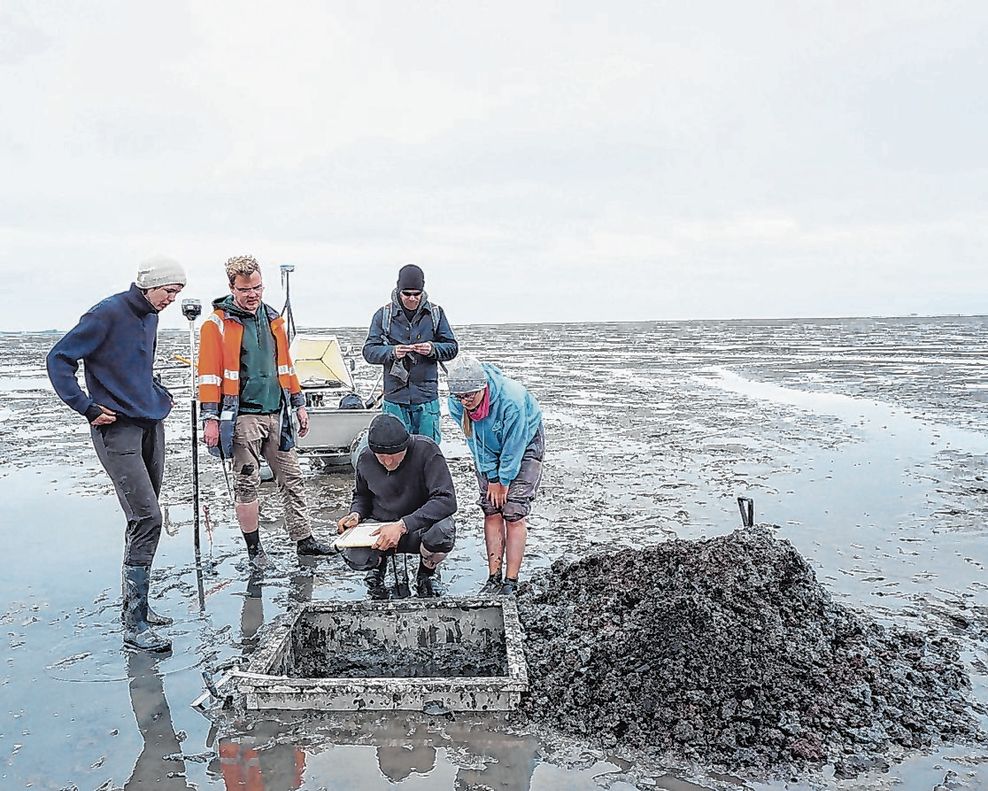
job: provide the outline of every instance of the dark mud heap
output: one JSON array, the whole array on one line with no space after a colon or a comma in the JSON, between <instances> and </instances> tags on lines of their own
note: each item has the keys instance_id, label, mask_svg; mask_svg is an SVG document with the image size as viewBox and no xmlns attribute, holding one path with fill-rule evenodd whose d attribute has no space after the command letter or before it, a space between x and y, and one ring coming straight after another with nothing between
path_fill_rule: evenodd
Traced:
<instances>
[{"instance_id":1,"label":"dark mud heap","mask_svg":"<svg viewBox=\"0 0 988 791\"><path fill-rule=\"evenodd\" d=\"M827 760L849 775L869 765L869 758L945 740L973 738L978 734L965 697L969 682L951 640L879 625L832 601L798 551L763 528L753 528L705 541L674 541L639 551L621 551L589 557L573 564L555 563L519 598L532 691L523 704L530 716L609 747L652 748L727 767L769 767Z\"/></svg>"}]
</instances>

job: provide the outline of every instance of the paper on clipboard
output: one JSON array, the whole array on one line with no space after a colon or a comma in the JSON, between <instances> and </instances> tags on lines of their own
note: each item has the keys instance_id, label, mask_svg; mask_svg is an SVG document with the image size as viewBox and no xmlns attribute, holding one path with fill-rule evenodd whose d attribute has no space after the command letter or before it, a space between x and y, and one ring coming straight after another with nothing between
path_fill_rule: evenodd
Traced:
<instances>
[{"instance_id":1,"label":"paper on clipboard","mask_svg":"<svg viewBox=\"0 0 988 791\"><path fill-rule=\"evenodd\" d=\"M371 533L381 526L381 522L371 521L363 522L354 527L348 529L335 540L334 544L337 549L356 548L363 548L372 547L376 542L379 536L372 536Z\"/></svg>"}]
</instances>

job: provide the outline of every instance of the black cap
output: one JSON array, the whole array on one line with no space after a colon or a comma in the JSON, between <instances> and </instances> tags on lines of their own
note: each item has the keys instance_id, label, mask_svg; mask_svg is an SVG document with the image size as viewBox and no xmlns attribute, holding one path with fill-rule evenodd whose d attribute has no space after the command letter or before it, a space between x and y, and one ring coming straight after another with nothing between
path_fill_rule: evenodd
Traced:
<instances>
[{"instance_id":1,"label":"black cap","mask_svg":"<svg viewBox=\"0 0 988 791\"><path fill-rule=\"evenodd\" d=\"M374 418L370 425L368 433L368 444L372 452L382 454L396 454L406 449L409 442L409 434L401 420L390 414L381 414Z\"/></svg>"},{"instance_id":2,"label":"black cap","mask_svg":"<svg viewBox=\"0 0 988 791\"><path fill-rule=\"evenodd\" d=\"M423 270L418 266L414 264L405 264L399 271L397 284L398 290L423 290L425 282Z\"/></svg>"}]
</instances>

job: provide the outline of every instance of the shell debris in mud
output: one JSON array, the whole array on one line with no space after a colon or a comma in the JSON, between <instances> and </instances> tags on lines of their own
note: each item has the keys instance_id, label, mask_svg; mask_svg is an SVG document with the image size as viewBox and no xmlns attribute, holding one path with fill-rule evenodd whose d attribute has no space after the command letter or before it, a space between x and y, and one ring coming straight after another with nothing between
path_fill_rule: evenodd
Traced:
<instances>
[{"instance_id":1,"label":"shell debris in mud","mask_svg":"<svg viewBox=\"0 0 988 791\"><path fill-rule=\"evenodd\" d=\"M852 776L904 748L927 747L938 740L982 740L966 697L971 685L950 639L880 625L832 600L799 552L762 526L704 541L672 541L637 552L622 551L595 555L570 564L558 562L537 577L519 599L530 675L530 694L521 704L531 717L611 747L650 748L731 768L748 767L783 770L812 762L835 762L838 776Z\"/></svg>"}]
</instances>

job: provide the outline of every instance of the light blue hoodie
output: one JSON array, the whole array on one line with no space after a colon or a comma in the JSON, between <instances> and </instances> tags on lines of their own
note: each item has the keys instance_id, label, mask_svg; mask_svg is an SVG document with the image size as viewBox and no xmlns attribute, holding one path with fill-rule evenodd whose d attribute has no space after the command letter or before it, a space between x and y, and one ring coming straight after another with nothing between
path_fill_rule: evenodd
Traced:
<instances>
[{"instance_id":1,"label":"light blue hoodie","mask_svg":"<svg viewBox=\"0 0 988 791\"><path fill-rule=\"evenodd\" d=\"M490 480L496 480L502 484L510 484L518 475L525 450L536 434L542 422L542 413L536 400L521 384L507 377L494 365L483 363L490 393L490 411L487 417L472 424L473 436L466 438L479 473L483 473ZM460 401L450 396L448 403L451 417L462 426L463 407Z\"/></svg>"}]
</instances>

